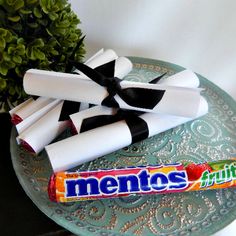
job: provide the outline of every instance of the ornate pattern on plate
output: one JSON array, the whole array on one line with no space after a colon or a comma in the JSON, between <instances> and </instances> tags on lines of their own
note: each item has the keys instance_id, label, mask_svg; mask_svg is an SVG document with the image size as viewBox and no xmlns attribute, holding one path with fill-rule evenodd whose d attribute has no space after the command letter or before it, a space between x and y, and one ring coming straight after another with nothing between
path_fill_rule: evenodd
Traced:
<instances>
[{"instance_id":1,"label":"ornate pattern on plate","mask_svg":"<svg viewBox=\"0 0 236 236\"><path fill-rule=\"evenodd\" d=\"M49 201L47 195L47 185L51 168L44 151L38 156L31 156L18 147L15 142L16 131L13 129L11 140L12 161L17 175L25 191L38 207L47 215L59 224L79 235L99 235L103 236L114 235L200 235L208 235L220 229L230 223L236 216L236 189L162 195L142 196L135 196L124 198L80 202L64 204L57 204ZM236 155L236 108L235 103L230 97L217 87L199 75L201 82L201 87L205 88L203 94L209 102L209 112L206 116L140 142L81 166L80 169L91 169L152 164L191 161L197 162L230 158ZM168 76L182 70L183 68L172 64L148 59L136 58L131 58L134 63L134 69L125 79L148 82L156 76L166 72ZM69 135L65 132L64 136Z\"/></svg>"}]
</instances>

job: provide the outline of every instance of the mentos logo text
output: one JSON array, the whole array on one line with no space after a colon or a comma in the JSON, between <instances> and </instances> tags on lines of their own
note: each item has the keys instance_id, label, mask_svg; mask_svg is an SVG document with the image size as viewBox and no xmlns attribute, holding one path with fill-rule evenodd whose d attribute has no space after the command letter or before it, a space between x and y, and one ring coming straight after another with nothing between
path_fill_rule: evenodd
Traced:
<instances>
[{"instance_id":1,"label":"mentos logo text","mask_svg":"<svg viewBox=\"0 0 236 236\"><path fill-rule=\"evenodd\" d=\"M141 169L136 173L109 173L109 172L101 177L97 178L96 174L91 176L83 177L85 176L80 176L75 179L65 179L66 196L64 196L68 198L73 197L87 197L98 196L102 197L111 196L116 196L135 193L167 192L173 192L187 188L188 184L187 175L184 170L169 171L168 173L156 172L151 172L146 169ZM132 169L128 172L134 172Z\"/></svg>"}]
</instances>

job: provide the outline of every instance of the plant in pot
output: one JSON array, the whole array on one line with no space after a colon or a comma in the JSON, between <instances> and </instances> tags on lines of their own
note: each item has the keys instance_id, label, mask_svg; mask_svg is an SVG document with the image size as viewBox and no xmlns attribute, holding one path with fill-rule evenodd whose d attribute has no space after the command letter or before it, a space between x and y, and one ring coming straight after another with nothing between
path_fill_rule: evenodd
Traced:
<instances>
[{"instance_id":1,"label":"plant in pot","mask_svg":"<svg viewBox=\"0 0 236 236\"><path fill-rule=\"evenodd\" d=\"M22 85L25 71L31 68L59 71L63 72L68 71L69 59L77 61L81 61L85 52L81 30L77 27L80 21L76 14L71 9L71 7L67 0L0 0L0 110L8 111L12 104L16 105L27 98Z\"/></svg>"}]
</instances>

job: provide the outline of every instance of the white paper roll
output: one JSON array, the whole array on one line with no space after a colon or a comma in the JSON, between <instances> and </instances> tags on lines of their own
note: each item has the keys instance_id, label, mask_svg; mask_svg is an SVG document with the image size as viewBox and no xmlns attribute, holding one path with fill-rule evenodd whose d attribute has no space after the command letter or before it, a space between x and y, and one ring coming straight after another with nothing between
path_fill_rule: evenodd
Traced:
<instances>
[{"instance_id":1,"label":"white paper roll","mask_svg":"<svg viewBox=\"0 0 236 236\"><path fill-rule=\"evenodd\" d=\"M47 146L45 147L54 172L63 171L77 166L86 162L91 161L97 158L117 150L125 147L131 144L132 140L131 134L126 122L123 120L118 122L100 127L71 137ZM164 131L189 121L192 120L191 118L181 117L159 114L150 113L146 113L140 116L147 123L149 130L149 137L150 137ZM196 118L201 116L207 113L208 109L208 105L205 99L201 96L200 104ZM92 143L92 149L90 146Z\"/></svg>"},{"instance_id":2,"label":"white paper roll","mask_svg":"<svg viewBox=\"0 0 236 236\"><path fill-rule=\"evenodd\" d=\"M22 132L17 138L21 144L22 142L26 149L34 151L34 153L38 153L47 145L53 140L60 134L63 132L68 125L69 121L58 121L60 113L63 104L62 100L55 108L51 110L44 116L32 125L27 129Z\"/></svg>"},{"instance_id":3,"label":"white paper roll","mask_svg":"<svg viewBox=\"0 0 236 236\"><path fill-rule=\"evenodd\" d=\"M16 125L20 123L28 117L29 121L24 123L21 127L30 126L32 123L28 122L35 120L34 116L38 116L38 118L44 114L44 111L40 112L41 109L45 111L45 107L50 107L50 104L56 99L40 97L35 100L32 98L30 98L17 106L10 111L9 112L12 118L12 122ZM104 49L101 49L86 61L85 64L92 68L94 68L101 65L116 59L119 57L117 55L113 50L109 49L104 51ZM34 117L30 118L29 118L32 115ZM86 78L88 77L84 76L82 77ZM18 129L17 127L18 133L19 132L20 132ZM119 68L120 64L118 67ZM35 112L36 114L34 115Z\"/></svg>"},{"instance_id":4,"label":"white paper roll","mask_svg":"<svg viewBox=\"0 0 236 236\"><path fill-rule=\"evenodd\" d=\"M184 70L169 77L161 79L158 83L159 84L169 85L173 85L181 87L197 88L200 84L199 79L194 73L188 70ZM76 113L70 115L71 120L77 133L80 133L80 130L83 119L85 119L89 117L101 115L113 115L116 111L116 109L112 109L100 106L96 106L94 107L89 109L85 111Z\"/></svg>"},{"instance_id":5,"label":"white paper roll","mask_svg":"<svg viewBox=\"0 0 236 236\"><path fill-rule=\"evenodd\" d=\"M17 111L18 111L30 103L34 101L33 98L30 98L28 99L22 103L18 105L9 111L10 116L12 117L13 115L17 113Z\"/></svg>"},{"instance_id":6,"label":"white paper roll","mask_svg":"<svg viewBox=\"0 0 236 236\"><path fill-rule=\"evenodd\" d=\"M85 62L85 64L89 66L90 68L94 68L101 65L116 59L118 58L118 56L115 51L111 49L106 49L108 50L101 50L97 52L94 56ZM80 71L76 70L74 71L78 71L78 72Z\"/></svg>"},{"instance_id":7,"label":"white paper roll","mask_svg":"<svg viewBox=\"0 0 236 236\"><path fill-rule=\"evenodd\" d=\"M100 105L104 99L108 94L106 88L95 83L94 81L85 79L80 75L45 71L31 69L27 71L24 77L24 88L27 94L58 98L73 101L77 101ZM183 88L172 86L142 83L126 81L122 81L120 84L122 88L130 88L134 87L139 88L143 88L155 90L166 90L160 102L152 109L145 109L138 107L134 107L129 105L125 102L117 95L114 97L121 108L133 110L137 110L146 112L150 112L184 116L192 117L196 116L200 100L200 90L191 88ZM55 84L57 85L55 89ZM194 76L197 76L193 73Z\"/></svg>"},{"instance_id":8,"label":"white paper roll","mask_svg":"<svg viewBox=\"0 0 236 236\"><path fill-rule=\"evenodd\" d=\"M37 154L38 153L43 150L44 147L50 143L62 132L63 132L68 125L68 121L63 123L58 121L60 115L63 102L59 100L60 104L43 116L36 122L21 133L19 135L16 140L21 143L31 151ZM129 73L132 68L132 63L126 58L118 58L115 62L115 76L119 76L121 78ZM88 104L81 103L80 110L81 111L88 108ZM97 60L95 56L93 60ZM97 65L93 61L93 65ZM99 64L102 61L98 61ZM99 58L101 59L101 55ZM108 59L110 60L110 56ZM104 62L104 57L103 60Z\"/></svg>"},{"instance_id":9,"label":"white paper roll","mask_svg":"<svg viewBox=\"0 0 236 236\"><path fill-rule=\"evenodd\" d=\"M95 58L100 56L100 55L104 53L104 49L103 48L101 49L93 55L88 59L86 60L85 64L89 65L88 64L88 63L95 59Z\"/></svg>"},{"instance_id":10,"label":"white paper roll","mask_svg":"<svg viewBox=\"0 0 236 236\"><path fill-rule=\"evenodd\" d=\"M200 84L199 79L195 73L189 70L184 70L182 71L177 73L173 75L166 78L161 79L158 84L173 86L176 86L190 88L197 88Z\"/></svg>"},{"instance_id":11,"label":"white paper roll","mask_svg":"<svg viewBox=\"0 0 236 236\"><path fill-rule=\"evenodd\" d=\"M132 138L128 127L124 121L120 121L115 123L94 129L77 135L46 147L49 159L51 162L54 172L70 169L78 165L89 161L129 145L131 142ZM149 130L149 137L167 130L191 120L190 118L152 113L146 113L140 116L147 122ZM115 110L110 108L100 106L96 106L85 111L71 115L70 117L78 133L79 133L83 119L99 115L110 115L114 114ZM187 76L189 71L183 71L172 76L166 79L166 78L157 83L164 83L170 85L174 84L179 86L183 86L186 84L190 87L197 87L199 84L199 80L197 76L189 76L182 80L183 75ZM208 110L208 105L205 99L201 97L199 109L196 118L206 114ZM87 148L92 142L93 144L93 148ZM63 155L71 157L65 159Z\"/></svg>"},{"instance_id":12,"label":"white paper roll","mask_svg":"<svg viewBox=\"0 0 236 236\"><path fill-rule=\"evenodd\" d=\"M20 123L21 122L25 119L27 118L34 113L40 110L54 101L55 99L43 97L40 97L35 100L32 98L29 99L14 108L9 112L12 118L13 123L16 124ZM16 122L13 121L15 120Z\"/></svg>"},{"instance_id":13,"label":"white paper roll","mask_svg":"<svg viewBox=\"0 0 236 236\"><path fill-rule=\"evenodd\" d=\"M58 105L60 101L59 99L55 99L50 103L42 108L35 112L31 115L24 119L23 121L16 125L16 128L18 132L18 134L22 133L23 131L29 127L43 116L57 105Z\"/></svg>"}]
</instances>

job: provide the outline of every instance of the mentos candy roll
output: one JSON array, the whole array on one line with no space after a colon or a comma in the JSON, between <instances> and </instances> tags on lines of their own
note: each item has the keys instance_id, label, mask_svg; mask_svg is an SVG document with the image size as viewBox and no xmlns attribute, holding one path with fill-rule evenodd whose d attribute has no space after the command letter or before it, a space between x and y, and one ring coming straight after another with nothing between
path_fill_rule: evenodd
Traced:
<instances>
[{"instance_id":1,"label":"mentos candy roll","mask_svg":"<svg viewBox=\"0 0 236 236\"><path fill-rule=\"evenodd\" d=\"M91 171L73 172L59 172L51 176L48 188L49 197L52 201L61 202L66 202L107 198L122 197L139 194L157 194L203 190L215 189L232 187L236 186L236 159L229 160L225 160L200 164L189 163L160 165L156 166L148 166L132 167L120 169L115 169Z\"/></svg>"}]
</instances>

